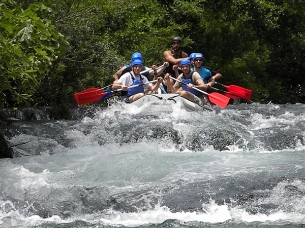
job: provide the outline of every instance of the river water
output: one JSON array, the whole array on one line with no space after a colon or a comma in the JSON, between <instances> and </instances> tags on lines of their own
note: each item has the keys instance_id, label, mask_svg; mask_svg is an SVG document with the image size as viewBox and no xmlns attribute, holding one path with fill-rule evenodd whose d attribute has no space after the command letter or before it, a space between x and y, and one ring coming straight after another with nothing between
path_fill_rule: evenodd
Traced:
<instances>
[{"instance_id":1,"label":"river water","mask_svg":"<svg viewBox=\"0 0 305 228\"><path fill-rule=\"evenodd\" d=\"M305 221L305 127L304 104L284 105L252 103L248 104L230 105L225 109L214 108L214 111L206 111L189 112L180 108L178 104L172 104L172 111L164 112L156 106L153 110L149 107L137 108L131 105L113 105L108 108L80 108L74 112L74 120L66 121L54 121L46 119L31 121L16 121L2 129L18 157L0 160L0 227L147 227L304 227Z\"/></svg>"}]
</instances>

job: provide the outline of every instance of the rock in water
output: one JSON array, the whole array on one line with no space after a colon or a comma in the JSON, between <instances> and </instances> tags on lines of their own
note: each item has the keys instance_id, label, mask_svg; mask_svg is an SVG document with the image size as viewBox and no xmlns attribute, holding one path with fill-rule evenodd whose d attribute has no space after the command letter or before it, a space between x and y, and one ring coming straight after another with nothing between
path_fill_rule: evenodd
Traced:
<instances>
[{"instance_id":1,"label":"rock in water","mask_svg":"<svg viewBox=\"0 0 305 228\"><path fill-rule=\"evenodd\" d=\"M13 153L12 149L2 133L0 133L0 158L13 158Z\"/></svg>"}]
</instances>

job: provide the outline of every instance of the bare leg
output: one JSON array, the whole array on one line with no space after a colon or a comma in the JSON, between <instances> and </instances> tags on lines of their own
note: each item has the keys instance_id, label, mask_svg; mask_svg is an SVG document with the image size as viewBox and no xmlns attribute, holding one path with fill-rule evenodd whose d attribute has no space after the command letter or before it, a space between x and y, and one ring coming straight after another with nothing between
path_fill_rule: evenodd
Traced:
<instances>
[{"instance_id":1,"label":"bare leg","mask_svg":"<svg viewBox=\"0 0 305 228\"><path fill-rule=\"evenodd\" d=\"M131 103L135 101L144 96L144 93L138 93L129 97L129 102Z\"/></svg>"},{"instance_id":2,"label":"bare leg","mask_svg":"<svg viewBox=\"0 0 305 228\"><path fill-rule=\"evenodd\" d=\"M181 96L200 105L203 105L203 103L201 99L193 94L189 92L185 91L181 91L180 94Z\"/></svg>"},{"instance_id":3,"label":"bare leg","mask_svg":"<svg viewBox=\"0 0 305 228\"><path fill-rule=\"evenodd\" d=\"M195 101L195 98L193 94L189 92L183 90L181 91L177 91L177 93L181 94L179 95L189 100L194 101Z\"/></svg>"}]
</instances>

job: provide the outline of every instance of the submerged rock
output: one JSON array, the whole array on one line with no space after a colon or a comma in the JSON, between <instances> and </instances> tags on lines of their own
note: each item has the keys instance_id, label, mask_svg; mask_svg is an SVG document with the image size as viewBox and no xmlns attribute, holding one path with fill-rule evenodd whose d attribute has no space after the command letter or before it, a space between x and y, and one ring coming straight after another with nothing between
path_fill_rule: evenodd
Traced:
<instances>
[{"instance_id":1,"label":"submerged rock","mask_svg":"<svg viewBox=\"0 0 305 228\"><path fill-rule=\"evenodd\" d=\"M13 158L13 153L12 149L2 133L0 133L0 158Z\"/></svg>"}]
</instances>

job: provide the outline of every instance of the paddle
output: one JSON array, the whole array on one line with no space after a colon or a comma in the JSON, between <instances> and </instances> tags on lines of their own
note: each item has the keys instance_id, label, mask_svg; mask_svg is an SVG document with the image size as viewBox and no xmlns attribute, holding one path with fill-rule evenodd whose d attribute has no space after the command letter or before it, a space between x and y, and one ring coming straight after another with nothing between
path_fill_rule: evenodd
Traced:
<instances>
[{"instance_id":1,"label":"paddle","mask_svg":"<svg viewBox=\"0 0 305 228\"><path fill-rule=\"evenodd\" d=\"M226 91L213 87L209 87L212 89L219 92L223 93L228 97L234 99L240 99L241 97Z\"/></svg>"},{"instance_id":2,"label":"paddle","mask_svg":"<svg viewBox=\"0 0 305 228\"><path fill-rule=\"evenodd\" d=\"M226 97L226 96L216 92L208 93L197 88L193 86L193 90L194 89L208 96L210 102L215 104L222 108L226 108L230 100L230 98ZM187 84L177 79L170 76L168 76L172 79L181 83L185 85L187 85Z\"/></svg>"},{"instance_id":3,"label":"paddle","mask_svg":"<svg viewBox=\"0 0 305 228\"><path fill-rule=\"evenodd\" d=\"M104 96L107 95L107 92L102 91L102 89L94 88L90 88L85 90L74 94L74 97L78 105L82 105L95 102L99 100Z\"/></svg>"},{"instance_id":4,"label":"paddle","mask_svg":"<svg viewBox=\"0 0 305 228\"><path fill-rule=\"evenodd\" d=\"M92 88L87 89L87 90L74 94L75 99L78 105L82 105L95 102L107 97L107 98L110 97L111 94L116 91L122 91L122 89L120 89L113 91L114 90L108 91L102 91L102 89ZM145 83L129 86L128 89L133 88L144 85L149 83L153 83L158 81L159 80L154 80Z\"/></svg>"},{"instance_id":5,"label":"paddle","mask_svg":"<svg viewBox=\"0 0 305 228\"><path fill-rule=\"evenodd\" d=\"M108 98L114 91L103 91L103 89L99 88L90 88L76 93L75 92L74 97L78 105L81 105L91 103L98 101L103 98L104 99ZM152 69L151 68L147 68L146 70L140 72L140 74L144 74L144 73L152 71ZM164 65L164 64L158 67L157 66L157 70L165 66ZM154 82L156 81L152 81L150 82Z\"/></svg>"},{"instance_id":6,"label":"paddle","mask_svg":"<svg viewBox=\"0 0 305 228\"><path fill-rule=\"evenodd\" d=\"M248 100L251 98L252 94L252 90L247 89L236 85L224 85L220 83L216 82L214 83L224 87L226 89L227 89L230 94L235 95L243 99Z\"/></svg>"}]
</instances>

